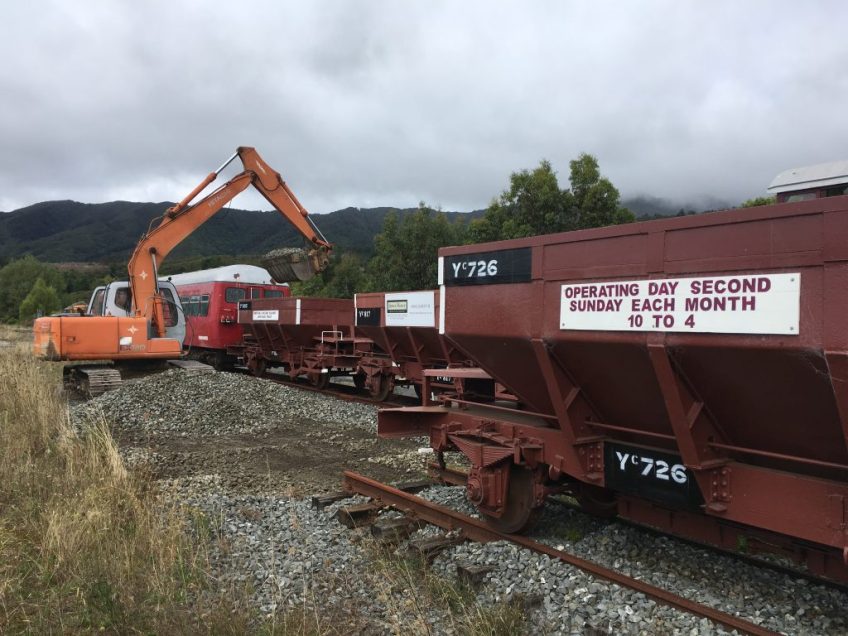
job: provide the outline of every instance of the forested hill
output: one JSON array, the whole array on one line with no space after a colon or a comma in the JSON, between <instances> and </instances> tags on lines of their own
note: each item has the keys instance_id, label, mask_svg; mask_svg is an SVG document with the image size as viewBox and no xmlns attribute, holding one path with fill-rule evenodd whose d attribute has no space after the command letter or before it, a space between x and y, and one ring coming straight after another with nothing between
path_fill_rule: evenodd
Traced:
<instances>
[{"instance_id":1,"label":"forested hill","mask_svg":"<svg viewBox=\"0 0 848 636\"><path fill-rule=\"evenodd\" d=\"M45 262L125 262L152 219L159 217L172 203L137 203L120 201L100 204L85 204L72 201L53 201L41 203L0 215L0 264L28 253ZM189 258L194 256L261 254L278 247L298 244L296 232L277 213L224 209L190 236L172 254L171 259ZM353 250L365 253L372 251L374 236L380 232L386 216L391 210L403 215L412 211L389 208L347 208L330 213L312 216L317 225L330 241L343 250ZM448 212L449 217L464 213Z\"/></svg>"},{"instance_id":2,"label":"forested hill","mask_svg":"<svg viewBox=\"0 0 848 636\"><path fill-rule=\"evenodd\" d=\"M87 204L70 201L48 201L7 213L0 213L0 265L28 253L45 262L86 262L125 263L141 235L146 231L151 221L160 216L172 203L141 203L120 201L98 204ZM279 247L299 244L295 231L276 213L225 208L186 240L171 254L170 262L198 257L258 255ZM343 251L355 251L366 255L372 252L374 238L381 230L386 215L392 210L402 216L414 210L383 207L379 208L348 208L312 217L327 239ZM622 202L640 218L652 218L705 209L704 205L686 207L653 197L639 197ZM484 213L480 212L446 212L451 219L455 217L476 218ZM726 207L715 202L713 208Z\"/></svg>"}]
</instances>

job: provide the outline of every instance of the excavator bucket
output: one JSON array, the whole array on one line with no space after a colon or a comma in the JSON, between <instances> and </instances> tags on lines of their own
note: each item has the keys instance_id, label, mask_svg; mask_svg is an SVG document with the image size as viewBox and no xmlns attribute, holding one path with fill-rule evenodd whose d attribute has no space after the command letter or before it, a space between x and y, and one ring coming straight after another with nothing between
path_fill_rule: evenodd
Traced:
<instances>
[{"instance_id":1,"label":"excavator bucket","mask_svg":"<svg viewBox=\"0 0 848 636\"><path fill-rule=\"evenodd\" d=\"M282 248L271 251L262 258L262 264L268 271L275 282L280 283L299 281L308 281L327 267L329 260L327 251L322 248L308 250L300 248Z\"/></svg>"}]
</instances>

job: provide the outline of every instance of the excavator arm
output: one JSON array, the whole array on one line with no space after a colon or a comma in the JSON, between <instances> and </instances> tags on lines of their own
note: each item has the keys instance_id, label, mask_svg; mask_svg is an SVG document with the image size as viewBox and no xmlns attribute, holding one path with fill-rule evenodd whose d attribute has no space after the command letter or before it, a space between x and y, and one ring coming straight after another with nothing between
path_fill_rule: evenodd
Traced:
<instances>
[{"instance_id":1,"label":"excavator arm","mask_svg":"<svg viewBox=\"0 0 848 636\"><path fill-rule=\"evenodd\" d=\"M238 194L253 185L285 219L291 223L311 246L309 250L285 251L274 260L271 273L279 283L297 279L307 280L327 267L331 246L308 217L308 213L282 179L281 175L270 168L253 148L241 147L219 168L210 174L179 203L166 211L159 224L140 239L128 264L129 279L133 294L133 314L151 318L158 337L165 336L163 300L158 289L158 270L167 255L183 240L214 215ZM220 172L236 157L240 157L245 169L220 187L192 205L192 200L215 179Z\"/></svg>"}]
</instances>

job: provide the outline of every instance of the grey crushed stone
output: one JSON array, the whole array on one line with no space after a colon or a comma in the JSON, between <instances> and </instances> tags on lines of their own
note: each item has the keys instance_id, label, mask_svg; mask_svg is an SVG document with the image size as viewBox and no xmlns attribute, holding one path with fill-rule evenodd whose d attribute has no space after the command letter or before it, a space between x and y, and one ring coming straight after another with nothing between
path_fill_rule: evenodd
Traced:
<instances>
[{"instance_id":1,"label":"grey crushed stone","mask_svg":"<svg viewBox=\"0 0 848 636\"><path fill-rule=\"evenodd\" d=\"M304 601L344 612L360 612L381 629L390 630L404 619L391 595L375 593L378 588L360 534L341 526L332 517L338 507L352 502L344 501L317 512L307 500L267 495L232 495L214 474L166 481L163 486L171 496L202 511L215 522L222 540L213 546L213 565L222 585L251 585L255 604L266 614L279 613ZM534 535L536 539L727 611L779 632L794 634L848 634L844 607L848 607L848 594L775 573L665 537L659 537L619 523L598 520L561 506L549 504ZM79 428L102 415L113 425L142 437L162 433L199 437L238 433L260 435L287 420L337 421L343 432L345 426L375 432L376 408L245 376L223 373L195 374L171 371L126 383L122 388L72 408L72 419ZM611 633L643 634L664 633L702 634L722 633L715 625L658 604L628 590L595 579L567 565L507 543L465 544L446 550L432 564L438 573L453 579L459 562L491 565L494 569L477 592L477 601L485 607L512 599L527 603L528 626L534 631L551 634L581 633L589 627ZM421 496L478 517L461 488L439 486L424 491ZM443 608L431 608L429 615L433 633L451 633ZM156 454L137 447L126 454L128 464L149 462ZM401 470L405 462L420 463L421 457L411 450L385 461ZM427 526L412 536L433 535L440 531Z\"/></svg>"},{"instance_id":2,"label":"grey crushed stone","mask_svg":"<svg viewBox=\"0 0 848 636\"><path fill-rule=\"evenodd\" d=\"M845 609L848 605L848 593L762 568L664 536L658 536L620 523L601 520L566 507L549 504L538 524L530 536L534 539L692 599L741 617L775 631L790 634L848 634L848 622ZM636 631L699 634L706 628L694 617L654 603L641 595L593 578L571 567L508 543L465 544L453 549L450 555L435 562L447 575L454 571L456 560L496 566L496 571L487 576L485 589L480 593L480 602L499 602L510 595L539 596L544 599L545 614L552 625L565 624L577 615L594 627L616 633L632 628ZM463 488L441 486L422 491L421 496L464 513L480 516L464 498ZM719 627L709 624L703 633L722 633Z\"/></svg>"},{"instance_id":3,"label":"grey crushed stone","mask_svg":"<svg viewBox=\"0 0 848 636\"><path fill-rule=\"evenodd\" d=\"M186 436L261 433L274 429L281 423L305 419L317 422L330 421L343 426L376 432L376 407L362 403L346 402L327 396L236 373L216 372L192 373L170 370L141 378L127 381L118 389L71 407L72 421L79 424L103 416L112 424L126 431L141 435L162 432Z\"/></svg>"}]
</instances>

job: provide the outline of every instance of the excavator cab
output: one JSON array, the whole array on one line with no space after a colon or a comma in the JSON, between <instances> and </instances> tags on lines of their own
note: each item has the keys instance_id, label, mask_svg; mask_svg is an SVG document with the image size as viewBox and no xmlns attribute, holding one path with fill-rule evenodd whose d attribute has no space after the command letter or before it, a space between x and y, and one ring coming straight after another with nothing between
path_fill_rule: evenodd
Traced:
<instances>
[{"instance_id":1,"label":"excavator cab","mask_svg":"<svg viewBox=\"0 0 848 636\"><path fill-rule=\"evenodd\" d=\"M93 292L84 315L93 316L109 316L128 317L132 315L132 289L127 281L112 281L108 285L97 287ZM172 283L164 280L159 280L159 292L163 299L163 312L166 331L165 337L183 342L186 334L186 322L176 289Z\"/></svg>"}]
</instances>

